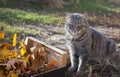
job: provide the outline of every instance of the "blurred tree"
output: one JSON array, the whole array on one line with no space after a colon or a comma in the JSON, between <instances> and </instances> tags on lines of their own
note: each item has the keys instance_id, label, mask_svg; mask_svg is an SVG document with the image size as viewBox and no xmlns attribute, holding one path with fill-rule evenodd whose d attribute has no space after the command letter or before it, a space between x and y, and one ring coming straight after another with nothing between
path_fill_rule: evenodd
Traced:
<instances>
[{"instance_id":1,"label":"blurred tree","mask_svg":"<svg viewBox=\"0 0 120 77\"><path fill-rule=\"evenodd\" d=\"M0 5L4 6L7 5L7 1L9 0L0 0Z\"/></svg>"},{"instance_id":2,"label":"blurred tree","mask_svg":"<svg viewBox=\"0 0 120 77\"><path fill-rule=\"evenodd\" d=\"M51 7L63 8L64 6L68 6L75 5L81 1L79 0L0 0L0 5L2 6L6 6L12 4L13 1L13 3L17 2L19 5L19 3L24 4L36 4L44 6Z\"/></svg>"}]
</instances>

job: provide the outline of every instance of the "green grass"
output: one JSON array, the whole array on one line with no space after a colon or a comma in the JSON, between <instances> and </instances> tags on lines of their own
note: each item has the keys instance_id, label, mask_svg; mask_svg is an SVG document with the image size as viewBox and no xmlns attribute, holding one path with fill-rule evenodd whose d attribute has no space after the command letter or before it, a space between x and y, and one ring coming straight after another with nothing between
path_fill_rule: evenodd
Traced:
<instances>
[{"instance_id":1,"label":"green grass","mask_svg":"<svg viewBox=\"0 0 120 77\"><path fill-rule=\"evenodd\" d=\"M31 35L35 35L40 33L40 31L38 30L26 28L17 26L12 26L8 24L1 22L0 21L0 26L1 24L4 28L5 38L6 41L11 43L13 38L14 33L16 33L19 39L24 32L25 36L25 37Z\"/></svg>"},{"instance_id":2,"label":"green grass","mask_svg":"<svg viewBox=\"0 0 120 77\"><path fill-rule=\"evenodd\" d=\"M0 21L0 26L1 24L4 28L4 31L7 33L11 33L12 34L17 33L18 34L22 33L33 34L37 34L41 31L38 30L27 28L16 26L12 26L8 24L1 22Z\"/></svg>"},{"instance_id":3,"label":"green grass","mask_svg":"<svg viewBox=\"0 0 120 77\"><path fill-rule=\"evenodd\" d=\"M5 22L9 24L21 23L25 22L27 24L37 24L41 23L46 24L56 24L61 23L62 18L60 17L56 17L55 15L51 14L44 15L40 15L36 13L32 13L20 10L17 10L5 8L0 8L0 22Z\"/></svg>"}]
</instances>

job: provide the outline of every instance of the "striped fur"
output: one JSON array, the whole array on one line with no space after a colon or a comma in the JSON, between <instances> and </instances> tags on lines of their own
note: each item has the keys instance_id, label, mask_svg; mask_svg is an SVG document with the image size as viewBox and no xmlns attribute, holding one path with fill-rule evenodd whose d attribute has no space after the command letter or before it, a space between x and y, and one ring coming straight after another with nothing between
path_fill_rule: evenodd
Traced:
<instances>
[{"instance_id":1,"label":"striped fur","mask_svg":"<svg viewBox=\"0 0 120 77\"><path fill-rule=\"evenodd\" d=\"M89 57L90 58L94 58L98 59L105 58L110 54L111 54L116 51L116 46L115 42L107 38L102 34L91 27L90 27L88 23L85 19L85 17L81 14L77 13L74 13L70 14L66 16L65 27L66 41L68 46L67 46L69 50L71 63L71 68L70 66L69 71L77 71L78 75L83 69L83 67L86 63Z\"/></svg>"}]
</instances>

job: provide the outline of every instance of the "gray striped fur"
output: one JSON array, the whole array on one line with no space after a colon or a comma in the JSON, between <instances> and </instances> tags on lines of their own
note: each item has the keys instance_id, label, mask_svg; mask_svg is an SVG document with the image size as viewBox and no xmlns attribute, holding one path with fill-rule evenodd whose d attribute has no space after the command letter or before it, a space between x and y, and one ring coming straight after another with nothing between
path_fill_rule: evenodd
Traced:
<instances>
[{"instance_id":1,"label":"gray striped fur","mask_svg":"<svg viewBox=\"0 0 120 77\"><path fill-rule=\"evenodd\" d=\"M85 18L82 14L76 13L71 13L73 14L69 14L66 16L65 27L65 31L67 46L69 50L70 56L71 68L70 66L69 71L75 71L79 74L84 68L81 66L84 66L86 63L87 62L88 58L94 58L98 59L105 58L110 54L111 54L116 51L116 45L114 41L105 37L103 34L97 31L91 27L89 25Z\"/></svg>"}]
</instances>

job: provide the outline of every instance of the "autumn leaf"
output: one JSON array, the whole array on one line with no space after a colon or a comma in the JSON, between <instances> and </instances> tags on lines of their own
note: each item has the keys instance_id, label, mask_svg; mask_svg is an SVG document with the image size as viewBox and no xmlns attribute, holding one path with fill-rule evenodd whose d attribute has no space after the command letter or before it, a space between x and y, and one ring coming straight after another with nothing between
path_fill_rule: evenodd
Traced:
<instances>
[{"instance_id":1,"label":"autumn leaf","mask_svg":"<svg viewBox=\"0 0 120 77\"><path fill-rule=\"evenodd\" d=\"M44 70L46 71L51 70L56 68L57 62L58 61L52 61L46 65Z\"/></svg>"},{"instance_id":2,"label":"autumn leaf","mask_svg":"<svg viewBox=\"0 0 120 77\"><path fill-rule=\"evenodd\" d=\"M29 53L28 55L23 58L20 59L23 60L27 62L29 61L30 55Z\"/></svg>"},{"instance_id":3,"label":"autumn leaf","mask_svg":"<svg viewBox=\"0 0 120 77\"><path fill-rule=\"evenodd\" d=\"M19 77L18 74L13 71L10 71L8 75L6 76L9 77Z\"/></svg>"},{"instance_id":4,"label":"autumn leaf","mask_svg":"<svg viewBox=\"0 0 120 77\"><path fill-rule=\"evenodd\" d=\"M0 77L3 77L5 73L5 71L4 70L0 68Z\"/></svg>"},{"instance_id":5,"label":"autumn leaf","mask_svg":"<svg viewBox=\"0 0 120 77\"><path fill-rule=\"evenodd\" d=\"M20 55L23 56L26 52L26 50L27 52L26 47L24 43L24 39L23 38L20 42L20 49L21 47L20 51Z\"/></svg>"},{"instance_id":6,"label":"autumn leaf","mask_svg":"<svg viewBox=\"0 0 120 77\"><path fill-rule=\"evenodd\" d=\"M0 52L0 59L6 62L7 61L12 58L16 58L17 57L17 53L15 52L13 52L7 49L1 49Z\"/></svg>"},{"instance_id":7,"label":"autumn leaf","mask_svg":"<svg viewBox=\"0 0 120 77\"><path fill-rule=\"evenodd\" d=\"M0 31L0 39L3 39L4 37L4 33Z\"/></svg>"},{"instance_id":8,"label":"autumn leaf","mask_svg":"<svg viewBox=\"0 0 120 77\"><path fill-rule=\"evenodd\" d=\"M20 42L20 48L25 47L24 40L23 38Z\"/></svg>"},{"instance_id":9,"label":"autumn leaf","mask_svg":"<svg viewBox=\"0 0 120 77\"><path fill-rule=\"evenodd\" d=\"M14 34L13 39L13 46L16 46L17 42L17 34Z\"/></svg>"},{"instance_id":10,"label":"autumn leaf","mask_svg":"<svg viewBox=\"0 0 120 77\"><path fill-rule=\"evenodd\" d=\"M12 44L5 44L4 49L8 49L12 47Z\"/></svg>"},{"instance_id":11,"label":"autumn leaf","mask_svg":"<svg viewBox=\"0 0 120 77\"><path fill-rule=\"evenodd\" d=\"M26 52L26 47L24 47L20 49L20 55L23 56Z\"/></svg>"}]
</instances>

